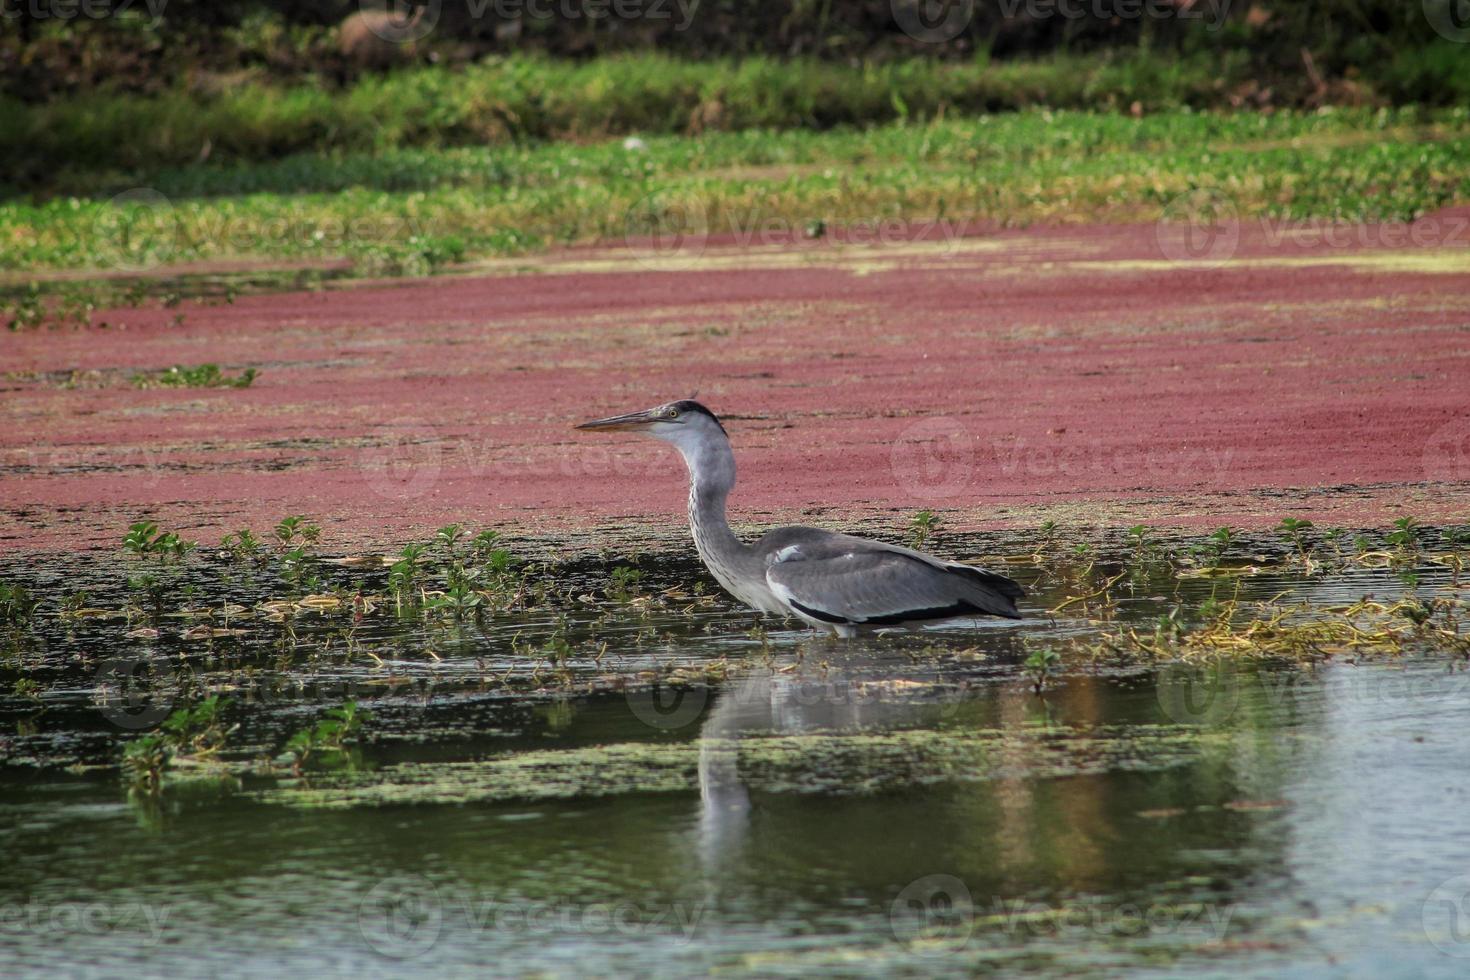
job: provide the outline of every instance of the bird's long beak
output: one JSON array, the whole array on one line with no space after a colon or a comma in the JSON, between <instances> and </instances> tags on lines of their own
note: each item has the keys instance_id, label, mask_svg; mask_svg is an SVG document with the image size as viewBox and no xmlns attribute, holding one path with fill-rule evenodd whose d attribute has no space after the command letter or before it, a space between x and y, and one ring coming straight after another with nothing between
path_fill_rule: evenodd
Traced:
<instances>
[{"instance_id":1,"label":"bird's long beak","mask_svg":"<svg viewBox=\"0 0 1470 980\"><path fill-rule=\"evenodd\" d=\"M646 410L585 422L574 427L580 430L617 431L636 429L656 421L658 417L652 410Z\"/></svg>"}]
</instances>

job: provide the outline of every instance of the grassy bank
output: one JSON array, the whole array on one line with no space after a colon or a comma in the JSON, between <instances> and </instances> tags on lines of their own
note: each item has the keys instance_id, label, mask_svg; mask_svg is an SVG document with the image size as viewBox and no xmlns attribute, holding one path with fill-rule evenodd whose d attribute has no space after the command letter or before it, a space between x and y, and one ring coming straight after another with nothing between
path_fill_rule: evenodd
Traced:
<instances>
[{"instance_id":1,"label":"grassy bank","mask_svg":"<svg viewBox=\"0 0 1470 980\"><path fill-rule=\"evenodd\" d=\"M831 129L1037 107L1152 111L1252 104L1259 92L1242 53L1175 59L1135 51L1125 55L1059 56L1033 62L945 62L923 59L855 66L806 59L693 62L644 53L577 63L526 55L477 63L457 70L431 67L366 78L349 89L335 90L316 85L278 86L264 82L173 90L161 95L89 93L38 105L0 98L0 192L90 192L101 181L124 179L142 182L158 168L208 163L262 162L301 152L348 153L550 140L590 140L635 133L647 136L761 129Z\"/></svg>"},{"instance_id":2,"label":"grassy bank","mask_svg":"<svg viewBox=\"0 0 1470 980\"><path fill-rule=\"evenodd\" d=\"M134 268L203 260L348 258L359 274L426 273L448 263L551 246L677 232L740 233L767 221L795 230L891 219L977 220L1012 225L1046 221L1153 220L1179 195L1204 187L1233 203L1239 214L1360 221L1411 218L1470 196L1470 111L1368 110L1273 114L1172 112L1146 116L1037 110L975 119L889 125L866 131L752 131L581 145L561 143L447 150L391 150L376 154L305 154L270 163L164 169L126 205L110 204L105 195L0 205L3 268L13 270Z\"/></svg>"}]
</instances>

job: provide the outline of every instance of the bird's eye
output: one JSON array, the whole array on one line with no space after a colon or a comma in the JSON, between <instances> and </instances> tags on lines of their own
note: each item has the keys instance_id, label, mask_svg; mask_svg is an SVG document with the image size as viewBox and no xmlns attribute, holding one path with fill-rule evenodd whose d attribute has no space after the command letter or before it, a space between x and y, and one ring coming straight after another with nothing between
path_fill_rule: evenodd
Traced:
<instances>
[{"instance_id":1,"label":"bird's eye","mask_svg":"<svg viewBox=\"0 0 1470 980\"><path fill-rule=\"evenodd\" d=\"M677 419L681 413L676 409L669 409L666 416L670 419Z\"/></svg>"}]
</instances>

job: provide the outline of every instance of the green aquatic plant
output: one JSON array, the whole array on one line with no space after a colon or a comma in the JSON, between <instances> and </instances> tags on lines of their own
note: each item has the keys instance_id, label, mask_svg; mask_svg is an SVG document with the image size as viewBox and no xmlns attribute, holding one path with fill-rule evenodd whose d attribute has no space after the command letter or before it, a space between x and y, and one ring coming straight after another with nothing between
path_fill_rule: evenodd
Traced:
<instances>
[{"instance_id":1,"label":"green aquatic plant","mask_svg":"<svg viewBox=\"0 0 1470 980\"><path fill-rule=\"evenodd\" d=\"M1441 597L1429 603L1409 594L1392 604L1364 599L1346 606L1321 606L1303 602L1287 605L1274 600L1255 604L1246 616L1238 598L1217 601L1195 626L1186 625L1181 614L1159 619L1153 632L1146 635L1133 626L1120 626L1096 639L1080 641L1080 647L1096 657L1145 657L1162 660L1187 660L1225 658L1263 658L1315 662L1337 656L1400 655L1409 647L1459 654L1470 652L1470 638L1462 630L1466 601Z\"/></svg>"},{"instance_id":2,"label":"green aquatic plant","mask_svg":"<svg viewBox=\"0 0 1470 980\"><path fill-rule=\"evenodd\" d=\"M144 520L131 525L123 540L123 550L144 563L142 570L129 576L128 583L131 590L144 598L155 620L161 619L164 614L168 595L184 583L182 564L186 558L197 546L197 542L184 540L176 532L162 532L156 522Z\"/></svg>"},{"instance_id":3,"label":"green aquatic plant","mask_svg":"<svg viewBox=\"0 0 1470 980\"><path fill-rule=\"evenodd\" d=\"M1058 532L1058 525L1057 521L1049 519L1039 525L1037 534L1038 540L1036 547L1036 551L1046 551L1055 545Z\"/></svg>"},{"instance_id":4,"label":"green aquatic plant","mask_svg":"<svg viewBox=\"0 0 1470 980\"><path fill-rule=\"evenodd\" d=\"M311 726L296 732L286 741L285 752L290 758L293 771L299 773L310 764L333 766L350 761L346 746L356 738L364 722L371 718L370 713L360 707L355 700L349 699L339 706L328 709L323 717Z\"/></svg>"},{"instance_id":5,"label":"green aquatic plant","mask_svg":"<svg viewBox=\"0 0 1470 980\"><path fill-rule=\"evenodd\" d=\"M444 590L425 596L424 610L448 613L456 620L468 617L480 618L486 606L485 596L476 591L468 580L459 580L448 583Z\"/></svg>"},{"instance_id":6,"label":"green aquatic plant","mask_svg":"<svg viewBox=\"0 0 1470 980\"><path fill-rule=\"evenodd\" d=\"M122 766L135 785L154 791L160 788L164 772L179 759L186 758L197 761L210 759L221 748L232 730L225 727L222 716L227 703L216 695L172 712L156 731L138 737L127 743L123 752Z\"/></svg>"},{"instance_id":7,"label":"green aquatic plant","mask_svg":"<svg viewBox=\"0 0 1470 980\"><path fill-rule=\"evenodd\" d=\"M0 317L4 318L7 328L12 332L36 327L46 321L48 313L45 297L39 283L32 281L24 291L8 299L0 309Z\"/></svg>"},{"instance_id":8,"label":"green aquatic plant","mask_svg":"<svg viewBox=\"0 0 1470 980\"><path fill-rule=\"evenodd\" d=\"M176 387L201 388L249 388L258 375L257 368L246 367L240 374L232 376L225 375L217 364L207 363L195 366L176 365L161 371L135 373L130 380L138 388Z\"/></svg>"},{"instance_id":9,"label":"green aquatic plant","mask_svg":"<svg viewBox=\"0 0 1470 980\"><path fill-rule=\"evenodd\" d=\"M320 537L321 528L307 519L304 515L292 515L281 519L274 529L281 578L296 592L314 592L320 585L317 557L313 549Z\"/></svg>"},{"instance_id":10,"label":"green aquatic plant","mask_svg":"<svg viewBox=\"0 0 1470 980\"><path fill-rule=\"evenodd\" d=\"M450 524L437 530L434 543L436 547L443 551L450 558L455 557L456 547L459 541L463 539L467 532L458 524Z\"/></svg>"},{"instance_id":11,"label":"green aquatic plant","mask_svg":"<svg viewBox=\"0 0 1470 980\"><path fill-rule=\"evenodd\" d=\"M640 593L640 585L643 575L639 569L626 565L622 565L612 570L608 590L608 595L616 600L626 602L638 597Z\"/></svg>"},{"instance_id":12,"label":"green aquatic plant","mask_svg":"<svg viewBox=\"0 0 1470 980\"><path fill-rule=\"evenodd\" d=\"M427 549L426 545L410 543L403 548L398 559L390 567L388 581L389 590L395 602L396 607L401 613L405 606L414 606L414 598L421 581L420 560Z\"/></svg>"},{"instance_id":13,"label":"green aquatic plant","mask_svg":"<svg viewBox=\"0 0 1470 980\"><path fill-rule=\"evenodd\" d=\"M281 519L273 530L279 547L284 550L303 545L314 545L318 542L321 532L321 528L307 519L304 515L293 515Z\"/></svg>"},{"instance_id":14,"label":"green aquatic plant","mask_svg":"<svg viewBox=\"0 0 1470 980\"><path fill-rule=\"evenodd\" d=\"M232 560L241 563L258 563L264 559L265 546L250 529L247 528L225 535L221 542L220 550Z\"/></svg>"},{"instance_id":15,"label":"green aquatic plant","mask_svg":"<svg viewBox=\"0 0 1470 980\"><path fill-rule=\"evenodd\" d=\"M914 514L909 522L907 539L909 546L917 550L922 550L937 534L943 520L931 510L923 509Z\"/></svg>"},{"instance_id":16,"label":"green aquatic plant","mask_svg":"<svg viewBox=\"0 0 1470 980\"><path fill-rule=\"evenodd\" d=\"M146 520L133 523L124 537L123 546L124 550L138 556L150 557L161 560L175 560L182 559L197 546L197 542L183 540L176 532L161 532L156 522Z\"/></svg>"},{"instance_id":17,"label":"green aquatic plant","mask_svg":"<svg viewBox=\"0 0 1470 980\"><path fill-rule=\"evenodd\" d=\"M39 601L21 584L0 581L0 622L9 627L23 627L31 623Z\"/></svg>"},{"instance_id":18,"label":"green aquatic plant","mask_svg":"<svg viewBox=\"0 0 1470 980\"><path fill-rule=\"evenodd\" d=\"M1403 517L1394 521L1394 530L1384 535L1387 543L1402 551L1408 552L1418 550L1420 526L1414 517Z\"/></svg>"},{"instance_id":19,"label":"green aquatic plant","mask_svg":"<svg viewBox=\"0 0 1470 980\"><path fill-rule=\"evenodd\" d=\"M1303 562L1310 564L1311 560L1310 553L1311 548L1307 540L1308 533L1313 529L1314 525L1310 520L1287 517L1282 519L1278 526L1278 530L1292 545Z\"/></svg>"},{"instance_id":20,"label":"green aquatic plant","mask_svg":"<svg viewBox=\"0 0 1470 980\"><path fill-rule=\"evenodd\" d=\"M61 614L66 617L76 617L90 606L92 598L90 591L86 589L79 589L68 594L60 603Z\"/></svg>"},{"instance_id":21,"label":"green aquatic plant","mask_svg":"<svg viewBox=\"0 0 1470 980\"><path fill-rule=\"evenodd\" d=\"M1032 651L1023 663L1023 667L1030 678L1033 692L1038 695L1044 691L1061 661L1061 654L1054 648L1049 646Z\"/></svg>"},{"instance_id":22,"label":"green aquatic plant","mask_svg":"<svg viewBox=\"0 0 1470 980\"><path fill-rule=\"evenodd\" d=\"M1234 540L1234 533L1229 526L1221 526L1211 533L1197 549L1207 566L1213 569L1218 569L1229 552Z\"/></svg>"},{"instance_id":23,"label":"green aquatic plant","mask_svg":"<svg viewBox=\"0 0 1470 980\"><path fill-rule=\"evenodd\" d=\"M49 284L43 289L40 283L32 281L22 290L0 300L0 319L10 331L45 327L89 326L97 306L96 297L91 291L72 284Z\"/></svg>"}]
</instances>

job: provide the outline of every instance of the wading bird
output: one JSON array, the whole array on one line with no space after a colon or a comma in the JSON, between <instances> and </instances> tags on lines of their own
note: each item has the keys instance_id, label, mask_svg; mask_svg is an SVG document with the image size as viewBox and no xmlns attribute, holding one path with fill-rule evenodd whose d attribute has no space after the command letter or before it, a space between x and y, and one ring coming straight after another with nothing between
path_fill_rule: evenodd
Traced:
<instances>
[{"instance_id":1,"label":"wading bird","mask_svg":"<svg viewBox=\"0 0 1470 980\"><path fill-rule=\"evenodd\" d=\"M726 432L714 414L697 402L685 399L643 411L581 423L577 429L603 431L640 431L670 443L680 452L689 470L690 490L688 509L693 540L702 560L721 586L742 602L762 612L790 616L843 637L880 627L906 627L975 616L1021 617L1014 602L1025 593L1012 579L980 568L949 562L906 548L810 527L784 527L769 531L750 546L740 542L726 521L726 500L736 481L735 461Z\"/></svg>"}]
</instances>

